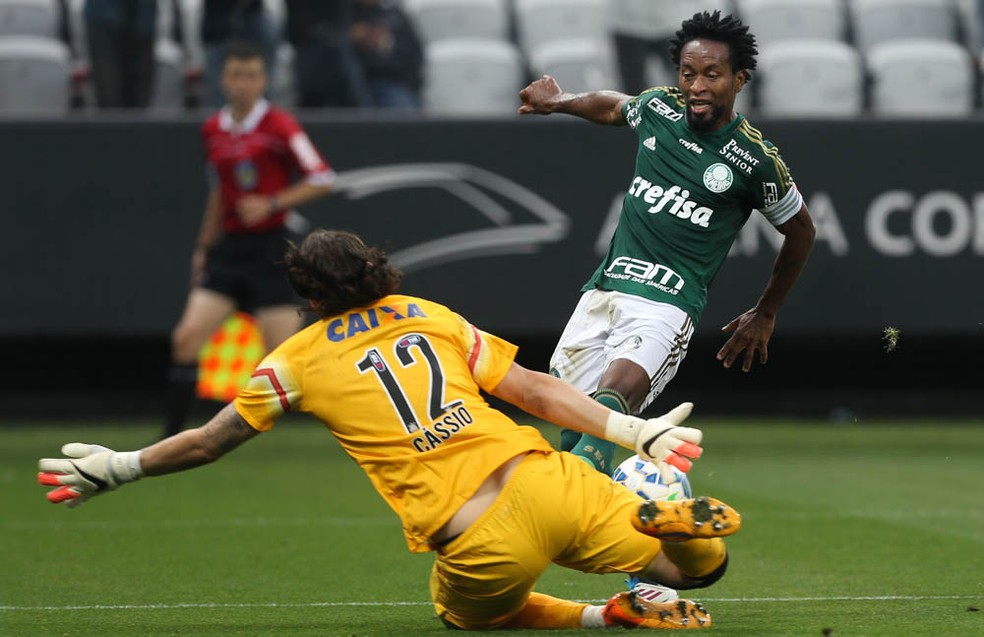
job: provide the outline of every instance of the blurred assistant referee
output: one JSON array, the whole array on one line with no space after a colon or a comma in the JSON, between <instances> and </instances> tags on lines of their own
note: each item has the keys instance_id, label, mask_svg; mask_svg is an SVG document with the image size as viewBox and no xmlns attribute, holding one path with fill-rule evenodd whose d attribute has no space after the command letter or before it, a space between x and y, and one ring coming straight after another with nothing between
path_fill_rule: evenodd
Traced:
<instances>
[{"instance_id":1,"label":"blurred assistant referee","mask_svg":"<svg viewBox=\"0 0 984 637\"><path fill-rule=\"evenodd\" d=\"M293 116L263 99L267 81L262 52L247 43L233 42L227 47L221 83L228 103L203 124L201 131L211 184L191 264L191 289L182 315L171 336L171 363L164 437L180 432L194 398L197 381L199 349L236 309L251 312L258 322L267 350L271 350L300 328L302 319L296 311L297 299L289 284L281 261L291 232L287 227L291 208L331 193L335 175Z\"/></svg>"}]
</instances>

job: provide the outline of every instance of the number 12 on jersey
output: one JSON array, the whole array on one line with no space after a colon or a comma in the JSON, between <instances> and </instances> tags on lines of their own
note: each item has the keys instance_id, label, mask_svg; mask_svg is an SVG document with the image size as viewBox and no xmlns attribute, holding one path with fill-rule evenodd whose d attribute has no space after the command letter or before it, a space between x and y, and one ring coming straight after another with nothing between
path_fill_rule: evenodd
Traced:
<instances>
[{"instance_id":1,"label":"number 12 on jersey","mask_svg":"<svg viewBox=\"0 0 984 637\"><path fill-rule=\"evenodd\" d=\"M437 420L443 413L461 403L460 399L444 405L445 383L445 376L439 360L427 338L420 334L412 333L401 337L394 343L394 353L402 368L407 368L419 362L414 357L414 350L418 351L428 366L430 373L430 380L428 396L428 415L430 421ZM364 358L357 363L359 373L374 372L390 400L407 433L411 435L420 429L420 421L410 404L407 395L393 371L378 348L368 349Z\"/></svg>"}]
</instances>

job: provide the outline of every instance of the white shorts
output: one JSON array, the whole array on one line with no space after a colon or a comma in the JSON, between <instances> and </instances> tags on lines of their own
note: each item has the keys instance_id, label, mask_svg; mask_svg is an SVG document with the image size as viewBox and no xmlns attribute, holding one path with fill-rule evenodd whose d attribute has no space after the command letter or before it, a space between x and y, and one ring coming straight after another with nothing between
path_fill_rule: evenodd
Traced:
<instances>
[{"instance_id":1,"label":"white shorts","mask_svg":"<svg viewBox=\"0 0 984 637\"><path fill-rule=\"evenodd\" d=\"M688 314L675 306L619 292L594 289L584 293L574 310L551 358L551 372L586 393L594 393L603 374L614 360L627 359L642 367L650 377L650 391L639 409L640 413L659 395L673 377L686 354L694 329L694 323Z\"/></svg>"}]
</instances>

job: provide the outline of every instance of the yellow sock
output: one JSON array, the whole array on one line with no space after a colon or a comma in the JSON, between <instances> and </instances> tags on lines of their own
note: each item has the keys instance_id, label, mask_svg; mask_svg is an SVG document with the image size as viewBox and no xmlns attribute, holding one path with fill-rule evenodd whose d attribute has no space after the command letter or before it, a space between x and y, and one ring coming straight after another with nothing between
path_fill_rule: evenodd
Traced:
<instances>
[{"instance_id":1,"label":"yellow sock","mask_svg":"<svg viewBox=\"0 0 984 637\"><path fill-rule=\"evenodd\" d=\"M581 615L588 604L569 601L534 592L531 592L523 609L502 628L514 629L518 628L541 629L581 628Z\"/></svg>"},{"instance_id":2,"label":"yellow sock","mask_svg":"<svg viewBox=\"0 0 984 637\"><path fill-rule=\"evenodd\" d=\"M693 539L681 542L662 541L662 550L671 561L680 568L683 573L691 577L701 577L711 573L721 566L727 555L725 544L723 538L711 538L709 539Z\"/></svg>"}]
</instances>

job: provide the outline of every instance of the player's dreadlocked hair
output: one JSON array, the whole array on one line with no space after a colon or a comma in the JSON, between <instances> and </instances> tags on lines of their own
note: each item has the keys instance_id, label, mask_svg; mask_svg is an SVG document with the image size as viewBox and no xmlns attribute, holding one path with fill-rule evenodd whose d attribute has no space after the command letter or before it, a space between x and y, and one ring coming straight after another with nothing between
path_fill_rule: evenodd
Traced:
<instances>
[{"instance_id":1,"label":"player's dreadlocked hair","mask_svg":"<svg viewBox=\"0 0 984 637\"><path fill-rule=\"evenodd\" d=\"M729 47L729 59L733 72L754 70L757 66L756 56L758 52L754 35L748 32L748 27L732 15L721 16L719 9L712 13L704 12L696 13L693 17L683 22L670 44L670 55L676 69L680 67L681 53L684 46L692 40L702 38L723 43Z\"/></svg>"},{"instance_id":2,"label":"player's dreadlocked hair","mask_svg":"<svg viewBox=\"0 0 984 637\"><path fill-rule=\"evenodd\" d=\"M389 264L386 255L381 249L365 245L358 236L350 232L319 229L308 235L299 246L291 242L284 256L291 285L298 294L314 303L314 307L302 309L315 312L322 317L332 316L354 308L367 306L382 297L397 291L404 275L398 268Z\"/></svg>"}]
</instances>

